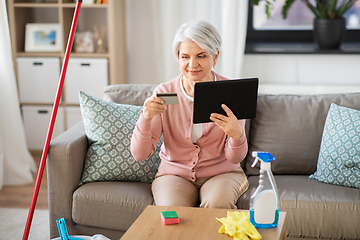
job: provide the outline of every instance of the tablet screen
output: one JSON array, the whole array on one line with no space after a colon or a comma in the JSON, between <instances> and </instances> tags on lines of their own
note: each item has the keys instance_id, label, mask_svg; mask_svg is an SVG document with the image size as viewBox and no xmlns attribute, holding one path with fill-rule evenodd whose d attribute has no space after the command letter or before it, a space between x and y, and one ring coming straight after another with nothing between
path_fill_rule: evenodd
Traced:
<instances>
[{"instance_id":1,"label":"tablet screen","mask_svg":"<svg viewBox=\"0 0 360 240\"><path fill-rule=\"evenodd\" d=\"M258 90L258 78L251 78L247 79L240 79L209 82L195 83L194 96L193 123L198 123L213 122L209 119L211 114L212 113L219 113L226 116L226 112L222 109L221 104L227 105L232 111L238 119L244 119L255 118L256 113Z\"/></svg>"}]
</instances>

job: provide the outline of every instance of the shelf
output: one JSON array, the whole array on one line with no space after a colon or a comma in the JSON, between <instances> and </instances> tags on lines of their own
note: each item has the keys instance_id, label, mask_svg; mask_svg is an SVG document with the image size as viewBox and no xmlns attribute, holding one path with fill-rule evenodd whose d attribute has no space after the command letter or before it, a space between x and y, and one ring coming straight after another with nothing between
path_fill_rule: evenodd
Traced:
<instances>
[{"instance_id":1,"label":"shelf","mask_svg":"<svg viewBox=\"0 0 360 240\"><path fill-rule=\"evenodd\" d=\"M63 61L68 41L69 34L73 19L75 8L77 4L75 0L6 0L7 4L14 64L15 72L17 71L17 66L15 62L17 57L58 57ZM76 31L77 33L94 31L93 27L96 26L100 29L106 27L103 43L107 52L99 54L97 53L85 53L71 52L70 57L87 58L107 58L109 61L109 84L118 84L127 82L126 51L126 38L125 31L126 27L125 18L126 0L109 0L104 4L82 4ZM27 23L57 23L61 26L62 42L62 49L57 52L25 52L25 43L26 35L25 31ZM74 48L77 42L74 39Z\"/></svg>"},{"instance_id":2,"label":"shelf","mask_svg":"<svg viewBox=\"0 0 360 240\"><path fill-rule=\"evenodd\" d=\"M76 3L14 3L14 7L17 8L55 8L59 7L68 8L74 8L76 7ZM107 8L108 6L108 4L83 4L82 3L81 8Z\"/></svg>"},{"instance_id":3,"label":"shelf","mask_svg":"<svg viewBox=\"0 0 360 240\"><path fill-rule=\"evenodd\" d=\"M19 105L24 106L52 106L55 104L48 102L50 103L46 103L32 102L33 103L27 102L23 102ZM59 106L65 107L66 106L74 107L78 107L80 106L79 104L69 103L61 102L60 101ZM54 102L55 100L55 95L54 97Z\"/></svg>"},{"instance_id":4,"label":"shelf","mask_svg":"<svg viewBox=\"0 0 360 240\"><path fill-rule=\"evenodd\" d=\"M344 42L339 49L327 49L329 50L319 49L314 42L300 42L298 43L247 43L245 49L245 54L360 54L360 44L358 43Z\"/></svg>"},{"instance_id":5,"label":"shelf","mask_svg":"<svg viewBox=\"0 0 360 240\"><path fill-rule=\"evenodd\" d=\"M61 53L59 52L18 52L16 55L19 57L60 57L61 55Z\"/></svg>"},{"instance_id":6,"label":"shelf","mask_svg":"<svg viewBox=\"0 0 360 240\"><path fill-rule=\"evenodd\" d=\"M55 8L59 7L59 4L57 3L14 3L14 7L17 8Z\"/></svg>"},{"instance_id":7,"label":"shelf","mask_svg":"<svg viewBox=\"0 0 360 240\"><path fill-rule=\"evenodd\" d=\"M81 53L71 52L70 57L74 57L89 58L109 58L109 54L107 53Z\"/></svg>"},{"instance_id":8,"label":"shelf","mask_svg":"<svg viewBox=\"0 0 360 240\"><path fill-rule=\"evenodd\" d=\"M33 105L38 106L52 106L55 104L51 103L42 103L34 102L30 103L30 102L25 103L23 102L19 105L24 106L35 106ZM79 104L75 104L71 103L60 102L59 105L60 106L64 107L67 106L75 107L79 107ZM55 100L55 95L54 97L54 102Z\"/></svg>"},{"instance_id":9,"label":"shelf","mask_svg":"<svg viewBox=\"0 0 360 240\"><path fill-rule=\"evenodd\" d=\"M82 3L81 8L107 8L108 4L83 4ZM66 8L75 8L76 4L74 3L64 3L60 5L63 7Z\"/></svg>"},{"instance_id":10,"label":"shelf","mask_svg":"<svg viewBox=\"0 0 360 240\"><path fill-rule=\"evenodd\" d=\"M14 68L16 76L17 86L19 90L19 100L23 110L34 108L43 109L52 109L55 99L55 91L58 86L73 18L77 3L73 0L6 0L7 4ZM75 101L71 94L77 85L76 91L81 90L92 91L96 94L102 95L102 87L108 84L120 84L127 83L126 38L126 25L125 18L126 0L108 0L107 4L82 4L78 19L73 48L70 54L69 64L59 107L59 113L64 112L57 116L57 122L62 121L62 129L67 129L81 120L79 104ZM62 48L55 52L25 52L26 26L30 23L56 23L60 25ZM107 52L103 53L97 53L75 52L77 33L94 32L94 25L100 30L105 26L105 32L103 40L104 47ZM90 64L85 64L74 71L71 77L71 69L78 65L71 64L71 61L86 61ZM56 72L49 69L49 64L56 59ZM49 97L44 100L44 96L38 93L34 93L34 89L40 90L41 93L50 93ZM99 66L98 62L103 60L107 62L106 66ZM26 122L37 123L37 118L32 118ZM37 58L42 59L45 64L37 64ZM33 112L37 117L41 117L38 111ZM21 61L25 59L28 64L24 65ZM29 142L35 136L31 133ZM97 70L89 71L100 67L101 71ZM74 77L74 72L79 76ZM45 67L40 69L40 65ZM86 81L84 83L78 81ZM30 95L30 98L25 98Z\"/></svg>"},{"instance_id":11,"label":"shelf","mask_svg":"<svg viewBox=\"0 0 360 240\"><path fill-rule=\"evenodd\" d=\"M34 103L26 102L27 103L23 102L19 105L24 106L53 106L53 103L46 103L32 102ZM60 106L64 106L65 104L60 102L59 105ZM54 95L54 99L55 101L55 97Z\"/></svg>"},{"instance_id":12,"label":"shelf","mask_svg":"<svg viewBox=\"0 0 360 240\"><path fill-rule=\"evenodd\" d=\"M49 53L51 52L19 52L15 55L18 57L64 57L65 53L57 52ZM92 58L109 58L109 54L107 53L81 53L71 52L70 55L70 57Z\"/></svg>"}]
</instances>

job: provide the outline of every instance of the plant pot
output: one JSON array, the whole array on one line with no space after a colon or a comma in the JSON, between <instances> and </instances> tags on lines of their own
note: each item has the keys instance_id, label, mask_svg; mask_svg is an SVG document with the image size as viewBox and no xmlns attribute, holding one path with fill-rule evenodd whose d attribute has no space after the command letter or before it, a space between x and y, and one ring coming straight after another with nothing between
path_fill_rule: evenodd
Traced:
<instances>
[{"instance_id":1,"label":"plant pot","mask_svg":"<svg viewBox=\"0 0 360 240\"><path fill-rule=\"evenodd\" d=\"M321 50L322 49L337 49L340 47L345 34L346 28L346 22L345 18L329 19L321 19L315 18L314 21L314 37L315 41Z\"/></svg>"}]
</instances>

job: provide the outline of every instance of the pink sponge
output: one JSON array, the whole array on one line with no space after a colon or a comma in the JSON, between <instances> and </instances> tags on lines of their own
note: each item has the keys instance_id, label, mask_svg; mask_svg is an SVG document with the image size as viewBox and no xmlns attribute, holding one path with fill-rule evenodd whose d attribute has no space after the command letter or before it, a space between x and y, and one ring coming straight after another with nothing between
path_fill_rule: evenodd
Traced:
<instances>
[{"instance_id":1,"label":"pink sponge","mask_svg":"<svg viewBox=\"0 0 360 240\"><path fill-rule=\"evenodd\" d=\"M176 212L177 211L162 211L161 214L162 221L164 225L175 224L179 223L179 218Z\"/></svg>"}]
</instances>

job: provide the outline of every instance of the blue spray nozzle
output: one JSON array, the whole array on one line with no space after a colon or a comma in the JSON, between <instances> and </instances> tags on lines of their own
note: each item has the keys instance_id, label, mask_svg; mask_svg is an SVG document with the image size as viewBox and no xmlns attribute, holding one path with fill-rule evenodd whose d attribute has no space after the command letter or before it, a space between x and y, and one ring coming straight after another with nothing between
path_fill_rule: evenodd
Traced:
<instances>
[{"instance_id":1,"label":"blue spray nozzle","mask_svg":"<svg viewBox=\"0 0 360 240\"><path fill-rule=\"evenodd\" d=\"M56 220L60 236L60 239L63 240L81 240L84 238L70 237L68 233L68 232L64 218L61 218Z\"/></svg>"},{"instance_id":2,"label":"blue spray nozzle","mask_svg":"<svg viewBox=\"0 0 360 240\"><path fill-rule=\"evenodd\" d=\"M260 160L266 163L270 163L270 162L275 160L275 157L271 154L267 152L263 152L253 151L252 154L252 156L256 158L251 167L254 167L258 161L259 160Z\"/></svg>"},{"instance_id":3,"label":"blue spray nozzle","mask_svg":"<svg viewBox=\"0 0 360 240\"><path fill-rule=\"evenodd\" d=\"M267 152L257 152L257 157L261 160L265 162L270 162L275 160L275 157L271 154Z\"/></svg>"}]
</instances>

